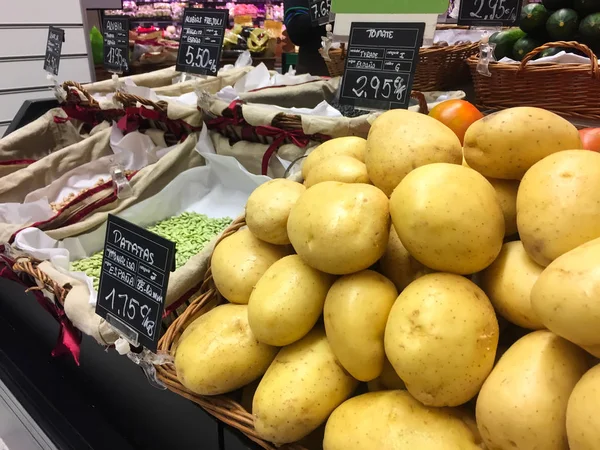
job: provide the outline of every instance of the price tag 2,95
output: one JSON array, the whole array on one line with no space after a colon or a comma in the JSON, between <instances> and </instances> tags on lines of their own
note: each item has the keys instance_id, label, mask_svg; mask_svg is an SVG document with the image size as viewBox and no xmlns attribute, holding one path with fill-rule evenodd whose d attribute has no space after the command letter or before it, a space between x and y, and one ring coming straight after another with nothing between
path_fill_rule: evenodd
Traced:
<instances>
[{"instance_id":1,"label":"price tag 2,95","mask_svg":"<svg viewBox=\"0 0 600 450\"><path fill-rule=\"evenodd\" d=\"M216 75L219 68L226 26L228 22L228 10L218 10L186 8L184 12L182 29L176 65L177 71L201 75Z\"/></svg>"},{"instance_id":2,"label":"price tag 2,95","mask_svg":"<svg viewBox=\"0 0 600 450\"><path fill-rule=\"evenodd\" d=\"M310 0L309 9L311 19L313 26L321 26L333 22L334 18L334 14L331 11L331 0Z\"/></svg>"},{"instance_id":3,"label":"price tag 2,95","mask_svg":"<svg viewBox=\"0 0 600 450\"><path fill-rule=\"evenodd\" d=\"M114 17L106 16L103 21L104 55L104 68L110 72L117 73L127 72L129 68L129 19L124 17Z\"/></svg>"},{"instance_id":4,"label":"price tag 2,95","mask_svg":"<svg viewBox=\"0 0 600 450\"><path fill-rule=\"evenodd\" d=\"M342 83L340 102L350 106L382 110L408 108L414 75L418 61L418 52L423 40L425 23L353 23L351 28L344 77Z\"/></svg>"},{"instance_id":5,"label":"price tag 2,95","mask_svg":"<svg viewBox=\"0 0 600 450\"><path fill-rule=\"evenodd\" d=\"M113 215L109 215L105 241L96 312L122 333L131 342L136 345L140 344L152 351L156 351L160 333L160 328L166 297L169 277L175 255L175 244L165 239Z\"/></svg>"},{"instance_id":6,"label":"price tag 2,95","mask_svg":"<svg viewBox=\"0 0 600 450\"><path fill-rule=\"evenodd\" d=\"M458 20L458 24L462 25L477 26L512 26L516 24L520 15L522 4L522 0L461 0Z\"/></svg>"}]
</instances>

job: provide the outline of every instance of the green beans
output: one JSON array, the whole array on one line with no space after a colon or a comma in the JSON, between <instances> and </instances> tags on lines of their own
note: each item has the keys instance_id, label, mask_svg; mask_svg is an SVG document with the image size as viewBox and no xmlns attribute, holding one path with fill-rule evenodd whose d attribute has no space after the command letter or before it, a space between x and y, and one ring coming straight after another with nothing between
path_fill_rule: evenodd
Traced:
<instances>
[{"instance_id":1,"label":"green beans","mask_svg":"<svg viewBox=\"0 0 600 450\"><path fill-rule=\"evenodd\" d=\"M180 268L192 257L201 252L204 247L216 236L231 224L232 218L213 219L202 214L186 212L180 215L158 222L147 230L174 242L176 246L176 269ZM101 269L103 252L101 251L87 258L71 263L71 270L86 273L93 281L95 290L98 290L99 279Z\"/></svg>"}]
</instances>

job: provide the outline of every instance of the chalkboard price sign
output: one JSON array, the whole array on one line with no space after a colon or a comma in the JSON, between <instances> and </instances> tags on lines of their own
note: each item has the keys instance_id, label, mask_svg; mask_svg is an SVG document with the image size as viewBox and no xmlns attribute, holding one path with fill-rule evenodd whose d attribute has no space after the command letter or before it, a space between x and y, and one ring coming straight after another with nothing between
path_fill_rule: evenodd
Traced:
<instances>
[{"instance_id":1,"label":"chalkboard price sign","mask_svg":"<svg viewBox=\"0 0 600 450\"><path fill-rule=\"evenodd\" d=\"M104 66L109 72L120 73L129 71L129 19L122 17L114 17L106 16L103 22L104 54Z\"/></svg>"},{"instance_id":2,"label":"chalkboard price sign","mask_svg":"<svg viewBox=\"0 0 600 450\"><path fill-rule=\"evenodd\" d=\"M310 0L309 8L311 20L314 26L321 26L329 23L333 21L332 17L331 8L331 0Z\"/></svg>"},{"instance_id":3,"label":"chalkboard price sign","mask_svg":"<svg viewBox=\"0 0 600 450\"><path fill-rule=\"evenodd\" d=\"M228 10L197 9L187 8L184 12L182 29L176 67L177 71L203 75L216 75L219 69L222 49L226 26L229 20Z\"/></svg>"},{"instance_id":4,"label":"chalkboard price sign","mask_svg":"<svg viewBox=\"0 0 600 450\"><path fill-rule=\"evenodd\" d=\"M516 24L520 15L522 4L522 0L462 0L460 6L458 24L462 25L477 26L475 25L486 26L511 26Z\"/></svg>"},{"instance_id":5,"label":"chalkboard price sign","mask_svg":"<svg viewBox=\"0 0 600 450\"><path fill-rule=\"evenodd\" d=\"M425 23L353 23L351 28L344 76L341 90L340 103L357 107L385 110L391 109L408 108L414 75L418 61L418 50L422 44L425 27Z\"/></svg>"},{"instance_id":6,"label":"chalkboard price sign","mask_svg":"<svg viewBox=\"0 0 600 450\"><path fill-rule=\"evenodd\" d=\"M175 258L175 244L165 239L113 215L109 215L106 233L96 312L133 341L137 342L152 351L156 351L159 338L160 326L165 303L170 272Z\"/></svg>"},{"instance_id":7,"label":"chalkboard price sign","mask_svg":"<svg viewBox=\"0 0 600 450\"><path fill-rule=\"evenodd\" d=\"M62 45L64 41L64 30L56 27L50 26L48 36L43 69L47 72L56 76L58 75Z\"/></svg>"}]
</instances>

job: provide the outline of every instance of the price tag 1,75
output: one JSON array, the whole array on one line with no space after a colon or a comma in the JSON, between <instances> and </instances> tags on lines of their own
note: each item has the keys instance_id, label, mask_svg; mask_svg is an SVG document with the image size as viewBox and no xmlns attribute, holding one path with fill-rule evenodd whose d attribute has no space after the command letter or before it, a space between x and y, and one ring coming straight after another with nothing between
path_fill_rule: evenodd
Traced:
<instances>
[{"instance_id":1,"label":"price tag 1,75","mask_svg":"<svg viewBox=\"0 0 600 450\"><path fill-rule=\"evenodd\" d=\"M176 65L177 71L201 75L216 75L219 69L222 49L225 33L225 29L229 19L229 10L219 10L186 8L184 12L182 29Z\"/></svg>"},{"instance_id":2,"label":"price tag 1,75","mask_svg":"<svg viewBox=\"0 0 600 450\"><path fill-rule=\"evenodd\" d=\"M113 215L109 215L107 226L98 296L95 312L116 328L135 345L140 344L152 351L156 351L160 333L160 328L166 299L169 277L175 257L175 244L157 235Z\"/></svg>"},{"instance_id":3,"label":"price tag 1,75","mask_svg":"<svg viewBox=\"0 0 600 450\"><path fill-rule=\"evenodd\" d=\"M129 19L125 17L118 17L105 16L103 21L104 55L104 68L110 72L117 73L127 72L129 69Z\"/></svg>"},{"instance_id":4,"label":"price tag 1,75","mask_svg":"<svg viewBox=\"0 0 600 450\"><path fill-rule=\"evenodd\" d=\"M522 0L461 0L458 19L458 25L479 26L515 26L520 15L522 4Z\"/></svg>"},{"instance_id":5,"label":"price tag 1,75","mask_svg":"<svg viewBox=\"0 0 600 450\"><path fill-rule=\"evenodd\" d=\"M331 0L310 0L309 9L311 19L313 26L321 26L333 22L335 15L331 11Z\"/></svg>"},{"instance_id":6,"label":"price tag 1,75","mask_svg":"<svg viewBox=\"0 0 600 450\"><path fill-rule=\"evenodd\" d=\"M62 45L65 39L64 37L65 31L62 29L50 26L48 36L43 70L53 75L58 76Z\"/></svg>"},{"instance_id":7,"label":"price tag 1,75","mask_svg":"<svg viewBox=\"0 0 600 450\"><path fill-rule=\"evenodd\" d=\"M354 22L351 27L345 69L341 90L340 103L357 107L382 110L408 108L410 100L410 94L418 61L418 53L423 41L425 23L370 23Z\"/></svg>"}]
</instances>

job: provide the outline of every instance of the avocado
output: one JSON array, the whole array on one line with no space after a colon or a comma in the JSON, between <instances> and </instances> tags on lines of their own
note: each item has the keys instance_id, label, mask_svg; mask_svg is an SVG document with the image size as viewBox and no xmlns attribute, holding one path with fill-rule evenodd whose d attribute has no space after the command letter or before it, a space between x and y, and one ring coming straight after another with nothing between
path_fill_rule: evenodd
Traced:
<instances>
[{"instance_id":1,"label":"avocado","mask_svg":"<svg viewBox=\"0 0 600 450\"><path fill-rule=\"evenodd\" d=\"M534 32L537 30L543 30L547 21L550 16L550 12L541 4L537 3L532 3L523 7L520 18L520 29L528 33Z\"/></svg>"},{"instance_id":2,"label":"avocado","mask_svg":"<svg viewBox=\"0 0 600 450\"><path fill-rule=\"evenodd\" d=\"M508 30L497 32L490 36L489 42L497 45L496 46L494 52L495 57L498 61L505 57L512 57L512 50L515 43L520 39L527 35L525 32L518 28L513 28Z\"/></svg>"},{"instance_id":3,"label":"avocado","mask_svg":"<svg viewBox=\"0 0 600 450\"><path fill-rule=\"evenodd\" d=\"M573 39L578 29L579 21L578 14L573 9L564 8L552 13L546 23L546 29L551 39L556 41Z\"/></svg>"}]
</instances>

